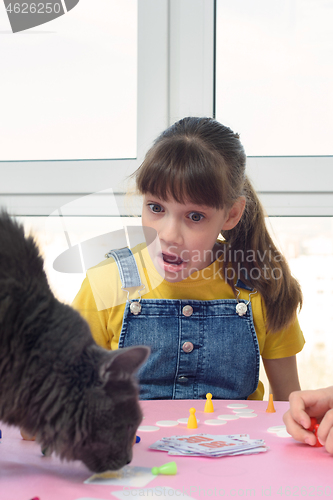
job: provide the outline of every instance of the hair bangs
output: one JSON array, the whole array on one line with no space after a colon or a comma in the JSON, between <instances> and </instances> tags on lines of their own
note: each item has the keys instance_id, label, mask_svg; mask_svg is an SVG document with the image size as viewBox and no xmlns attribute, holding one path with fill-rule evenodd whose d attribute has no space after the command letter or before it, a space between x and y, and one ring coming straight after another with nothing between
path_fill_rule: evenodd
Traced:
<instances>
[{"instance_id":1,"label":"hair bangs","mask_svg":"<svg viewBox=\"0 0 333 500\"><path fill-rule=\"evenodd\" d=\"M228 198L225 179L223 179L223 173L226 169L221 169L221 162L224 162L223 158L215 152L209 151L196 141L191 141L184 137L177 141L173 140L172 146L167 139L156 144L148 153L143 163L136 174L136 182L138 190L142 194L151 193L163 200L174 199L179 203L191 202L197 204L222 209L228 202Z\"/></svg>"}]
</instances>

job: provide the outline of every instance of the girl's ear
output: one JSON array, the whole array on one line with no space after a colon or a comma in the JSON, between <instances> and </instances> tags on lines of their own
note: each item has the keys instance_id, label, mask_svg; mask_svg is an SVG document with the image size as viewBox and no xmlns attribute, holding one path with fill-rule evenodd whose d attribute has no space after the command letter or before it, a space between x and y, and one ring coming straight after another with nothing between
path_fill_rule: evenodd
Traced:
<instances>
[{"instance_id":1,"label":"girl's ear","mask_svg":"<svg viewBox=\"0 0 333 500\"><path fill-rule=\"evenodd\" d=\"M246 203L246 199L243 195L236 200L236 201L229 210L228 213L227 218L223 225L222 230L229 230L234 228L238 223L244 211Z\"/></svg>"}]
</instances>

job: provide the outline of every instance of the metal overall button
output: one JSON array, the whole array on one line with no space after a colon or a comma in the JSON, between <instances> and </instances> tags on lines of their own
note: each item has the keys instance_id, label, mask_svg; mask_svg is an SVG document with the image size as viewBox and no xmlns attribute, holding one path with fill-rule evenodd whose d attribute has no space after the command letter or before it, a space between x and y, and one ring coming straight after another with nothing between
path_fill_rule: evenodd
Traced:
<instances>
[{"instance_id":1,"label":"metal overall button","mask_svg":"<svg viewBox=\"0 0 333 500\"><path fill-rule=\"evenodd\" d=\"M240 302L239 300L240 292L241 291L236 288L235 289L238 293L236 298L237 300L236 310L237 314L241 317L246 315L248 308L249 303L250 305L251 300L251 296L256 294L258 292L255 290L249 294L249 298L248 302Z\"/></svg>"},{"instance_id":2,"label":"metal overall button","mask_svg":"<svg viewBox=\"0 0 333 500\"><path fill-rule=\"evenodd\" d=\"M193 314L193 310L192 306L188 305L187 305L183 307L182 312L184 316L189 317Z\"/></svg>"},{"instance_id":3,"label":"metal overall button","mask_svg":"<svg viewBox=\"0 0 333 500\"><path fill-rule=\"evenodd\" d=\"M185 342L182 347L182 348L185 353L189 353L193 351L194 347L192 343L190 342Z\"/></svg>"},{"instance_id":4,"label":"metal overall button","mask_svg":"<svg viewBox=\"0 0 333 500\"><path fill-rule=\"evenodd\" d=\"M186 383L188 380L188 378L184 376L180 376L178 379L178 382L181 383Z\"/></svg>"},{"instance_id":5,"label":"metal overall button","mask_svg":"<svg viewBox=\"0 0 333 500\"><path fill-rule=\"evenodd\" d=\"M141 305L139 301L134 301L130 303L130 310L132 314L137 315L141 312Z\"/></svg>"},{"instance_id":6,"label":"metal overall button","mask_svg":"<svg viewBox=\"0 0 333 500\"><path fill-rule=\"evenodd\" d=\"M140 301L141 303L141 294L140 292L145 289L145 287L143 284L140 289L138 291L139 299L134 301L130 300L129 297L130 293L129 290L123 287L121 289L127 292L127 303L128 301L130 305L129 308L131 313L136 316L139 314L140 314L142 307Z\"/></svg>"},{"instance_id":7,"label":"metal overall button","mask_svg":"<svg viewBox=\"0 0 333 500\"><path fill-rule=\"evenodd\" d=\"M238 302L236 306L236 311L239 316L244 316L246 314L247 310L247 304L243 302Z\"/></svg>"}]
</instances>

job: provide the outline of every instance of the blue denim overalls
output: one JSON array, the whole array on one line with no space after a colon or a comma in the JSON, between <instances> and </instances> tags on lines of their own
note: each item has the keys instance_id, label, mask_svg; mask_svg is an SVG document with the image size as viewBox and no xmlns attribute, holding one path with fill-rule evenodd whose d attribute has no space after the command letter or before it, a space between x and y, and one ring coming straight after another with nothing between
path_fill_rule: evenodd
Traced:
<instances>
[{"instance_id":1,"label":"blue denim overalls","mask_svg":"<svg viewBox=\"0 0 333 500\"><path fill-rule=\"evenodd\" d=\"M247 312L241 317L236 311L237 300L233 299L202 301L198 300L141 299L137 301L127 301L125 308L119 343L119 348L137 345L148 345L151 349L151 354L148 360L138 373L141 399L204 399L209 391L215 399L245 399L256 390L258 384L260 359L258 342L254 326L250 301L238 301L247 305ZM112 256L117 264L123 288L135 287L142 288L139 272L132 252L127 248L110 251L107 256ZM249 290L242 282L238 281L236 285Z\"/></svg>"}]
</instances>

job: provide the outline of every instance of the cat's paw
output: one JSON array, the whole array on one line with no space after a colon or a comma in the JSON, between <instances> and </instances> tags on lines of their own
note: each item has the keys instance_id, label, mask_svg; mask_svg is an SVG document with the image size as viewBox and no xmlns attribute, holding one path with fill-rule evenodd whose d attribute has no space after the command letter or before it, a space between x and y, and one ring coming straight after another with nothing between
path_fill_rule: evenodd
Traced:
<instances>
[{"instance_id":1,"label":"cat's paw","mask_svg":"<svg viewBox=\"0 0 333 500\"><path fill-rule=\"evenodd\" d=\"M36 436L32 436L23 429L21 427L20 431L21 435L24 440L34 441L36 438Z\"/></svg>"}]
</instances>

